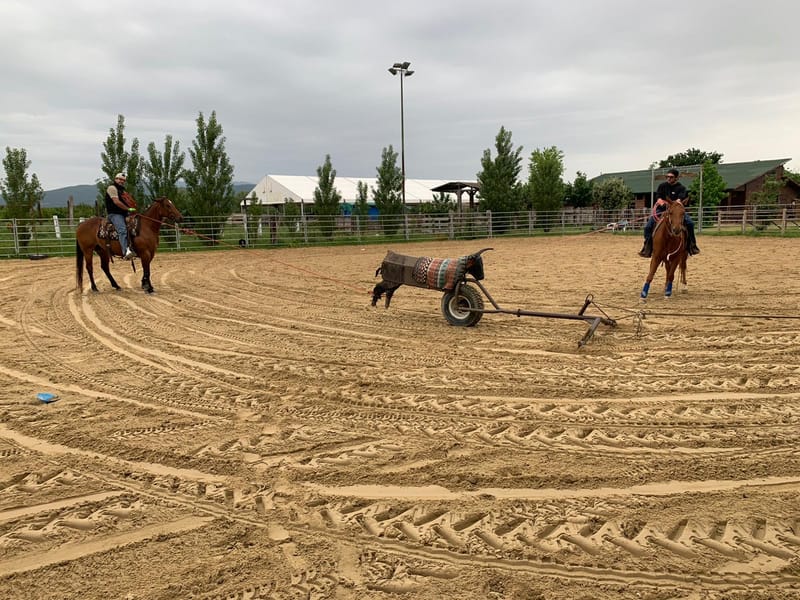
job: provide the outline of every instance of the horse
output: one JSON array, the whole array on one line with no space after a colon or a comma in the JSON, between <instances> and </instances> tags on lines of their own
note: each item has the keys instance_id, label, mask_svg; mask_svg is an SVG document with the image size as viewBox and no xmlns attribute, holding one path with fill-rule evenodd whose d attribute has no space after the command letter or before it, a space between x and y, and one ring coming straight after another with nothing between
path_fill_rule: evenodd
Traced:
<instances>
[{"instance_id":1,"label":"horse","mask_svg":"<svg viewBox=\"0 0 800 600\"><path fill-rule=\"evenodd\" d=\"M96 251L100 258L102 269L114 289L119 290L120 288L109 270L110 255L122 257L120 241L106 236L102 230L108 221L102 217L96 216L83 221L76 229L76 288L81 293L83 288L83 267L85 263L93 291L98 291L93 274L93 255ZM162 223L167 219L179 223L182 219L182 215L171 201L165 197L156 198L148 209L135 217L137 234L133 237L129 228L129 243L142 262L143 274L141 284L146 293L153 293L154 289L150 280L150 264L153 259L159 243L159 234Z\"/></svg>"},{"instance_id":2,"label":"horse","mask_svg":"<svg viewBox=\"0 0 800 600\"><path fill-rule=\"evenodd\" d=\"M687 241L687 232L684 224L685 208L681 201L668 201L669 206L661 218L653 234L653 248L648 275L642 289L640 297L642 302L646 301L651 283L659 266L663 261L666 271L665 298L671 297L676 268L680 267L680 273L683 290L686 291Z\"/></svg>"}]
</instances>

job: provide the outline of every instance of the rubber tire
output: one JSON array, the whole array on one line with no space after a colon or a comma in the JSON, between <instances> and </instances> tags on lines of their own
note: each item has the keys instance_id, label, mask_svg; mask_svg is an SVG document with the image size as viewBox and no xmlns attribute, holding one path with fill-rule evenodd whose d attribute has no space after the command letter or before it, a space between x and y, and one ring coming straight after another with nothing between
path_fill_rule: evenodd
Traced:
<instances>
[{"instance_id":1,"label":"rubber tire","mask_svg":"<svg viewBox=\"0 0 800 600\"><path fill-rule=\"evenodd\" d=\"M483 312L474 312L464 309L483 309L484 305L481 293L473 286L466 284L461 284L458 297L452 292L445 292L441 302L441 308L445 318L450 324L455 326L470 327L474 326L482 319Z\"/></svg>"}]
</instances>

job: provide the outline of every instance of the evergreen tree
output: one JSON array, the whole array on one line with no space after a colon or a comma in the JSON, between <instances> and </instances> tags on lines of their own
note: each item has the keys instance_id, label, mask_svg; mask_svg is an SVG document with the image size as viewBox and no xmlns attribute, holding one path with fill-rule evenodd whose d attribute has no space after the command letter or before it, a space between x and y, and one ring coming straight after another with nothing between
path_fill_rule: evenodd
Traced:
<instances>
[{"instance_id":1,"label":"evergreen tree","mask_svg":"<svg viewBox=\"0 0 800 600\"><path fill-rule=\"evenodd\" d=\"M321 228L322 234L326 237L331 237L333 234L335 221L335 216L340 213L340 205L342 198L340 192L336 189L335 184L336 170L332 168L330 155L326 155L325 161L323 165L317 168L318 184L314 191L314 211L318 218Z\"/></svg>"},{"instance_id":2,"label":"evergreen tree","mask_svg":"<svg viewBox=\"0 0 800 600\"><path fill-rule=\"evenodd\" d=\"M186 184L190 211L195 215L209 216L213 218L209 228L210 243L215 243L220 236L224 222L236 207L236 199L233 186L233 167L230 163L225 148L225 139L222 126L217 121L216 112L213 110L207 123L201 111L197 119L197 135L189 151L193 166L191 170L184 170L182 176Z\"/></svg>"},{"instance_id":3,"label":"evergreen tree","mask_svg":"<svg viewBox=\"0 0 800 600\"><path fill-rule=\"evenodd\" d=\"M22 148L13 148L6 147L6 155L2 162L6 177L0 181L0 192L6 204L6 217L12 219L24 219L33 217L35 207L41 212L41 202L44 196L44 192L35 172L28 180L28 170L31 164L27 157L27 151Z\"/></svg>"},{"instance_id":4,"label":"evergreen tree","mask_svg":"<svg viewBox=\"0 0 800 600\"><path fill-rule=\"evenodd\" d=\"M537 218L537 224L541 224L545 231L549 231L552 225L553 214L559 211L563 207L564 191L564 183L562 177L564 169L563 162L563 153L556 146L544 149L537 149L533 151L530 158L528 187L533 209L540 213L544 213L541 218Z\"/></svg>"},{"instance_id":5,"label":"evergreen tree","mask_svg":"<svg viewBox=\"0 0 800 600\"><path fill-rule=\"evenodd\" d=\"M166 197L176 202L178 195L178 188L177 183L182 174L186 154L180 150L180 143L173 140L172 135L166 135L163 153L157 150L154 142L150 142L147 148L149 160L143 163L144 184L147 189L147 197L151 201L159 197Z\"/></svg>"},{"instance_id":6,"label":"evergreen tree","mask_svg":"<svg viewBox=\"0 0 800 600\"><path fill-rule=\"evenodd\" d=\"M402 186L403 182L401 169L397 165L397 153L393 149L392 144L382 150L381 164L377 169L377 187L372 190L374 202L379 212L380 218L385 234L390 235L397 232L400 226L399 220L394 217L403 213L402 194Z\"/></svg>"},{"instance_id":7,"label":"evergreen tree","mask_svg":"<svg viewBox=\"0 0 800 600\"><path fill-rule=\"evenodd\" d=\"M517 211L522 209L523 189L518 179L521 169L521 157L522 147L514 149L511 139L512 133L501 126L495 141L496 157L492 159L490 149L486 149L481 160L482 170L477 176L481 192L481 209L500 213ZM507 229L508 225L504 220L494 220L493 229L500 231Z\"/></svg>"},{"instance_id":8,"label":"evergreen tree","mask_svg":"<svg viewBox=\"0 0 800 600\"><path fill-rule=\"evenodd\" d=\"M132 139L130 152L125 150L125 119L123 115L118 115L116 128L109 129L109 134L103 145L104 150L101 154L101 169L104 176L95 181L98 190L97 203L97 210L101 212L104 210L104 199L107 188L113 180L116 173L121 172L126 173L126 191L137 200L144 198L144 187L140 177L141 157L139 150L139 142L137 138Z\"/></svg>"}]
</instances>

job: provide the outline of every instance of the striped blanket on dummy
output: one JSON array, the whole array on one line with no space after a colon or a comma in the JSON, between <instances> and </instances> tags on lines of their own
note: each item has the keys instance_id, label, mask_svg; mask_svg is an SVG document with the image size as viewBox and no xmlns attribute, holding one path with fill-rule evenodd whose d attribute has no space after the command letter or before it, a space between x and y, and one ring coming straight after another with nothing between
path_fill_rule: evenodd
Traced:
<instances>
[{"instance_id":1,"label":"striped blanket on dummy","mask_svg":"<svg viewBox=\"0 0 800 600\"><path fill-rule=\"evenodd\" d=\"M426 257L416 257L398 254L389 250L382 263L381 272L384 281L397 284L403 284L431 289L450 291L454 289L455 285L466 273L469 256L449 259Z\"/></svg>"}]
</instances>

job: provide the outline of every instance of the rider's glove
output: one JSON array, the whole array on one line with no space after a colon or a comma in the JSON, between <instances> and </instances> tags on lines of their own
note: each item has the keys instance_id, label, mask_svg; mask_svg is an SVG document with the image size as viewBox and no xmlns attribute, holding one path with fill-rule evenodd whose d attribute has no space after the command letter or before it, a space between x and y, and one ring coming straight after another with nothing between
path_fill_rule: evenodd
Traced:
<instances>
[{"instance_id":1,"label":"rider's glove","mask_svg":"<svg viewBox=\"0 0 800 600\"><path fill-rule=\"evenodd\" d=\"M129 207L128 210L129 213L133 213L136 212L136 208L132 207Z\"/></svg>"}]
</instances>

